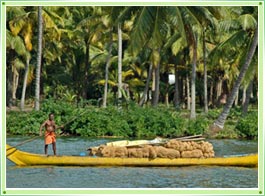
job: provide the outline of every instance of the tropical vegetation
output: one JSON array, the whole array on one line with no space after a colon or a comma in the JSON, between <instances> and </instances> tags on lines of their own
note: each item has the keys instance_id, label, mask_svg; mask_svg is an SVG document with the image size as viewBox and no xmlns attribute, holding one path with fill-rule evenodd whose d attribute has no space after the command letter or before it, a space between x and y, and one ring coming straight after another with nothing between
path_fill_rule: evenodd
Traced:
<instances>
[{"instance_id":1,"label":"tropical vegetation","mask_svg":"<svg viewBox=\"0 0 265 196\"><path fill-rule=\"evenodd\" d=\"M61 6L19 7L7 6L6 37L6 105L8 110L18 106L22 112L12 111L7 114L7 131L13 134L35 134L40 121L47 117L47 112L56 112L58 122L63 123L75 116L82 115L66 126L70 133L87 136L151 137L155 136L172 137L181 135L202 133L211 136L217 134L236 135L242 137L257 138L258 127L252 123L257 121L258 87L258 54L257 50L258 40L258 7L252 6L131 6L85 6L81 7L69 6ZM24 112L30 107L37 111Z\"/></svg>"}]
</instances>

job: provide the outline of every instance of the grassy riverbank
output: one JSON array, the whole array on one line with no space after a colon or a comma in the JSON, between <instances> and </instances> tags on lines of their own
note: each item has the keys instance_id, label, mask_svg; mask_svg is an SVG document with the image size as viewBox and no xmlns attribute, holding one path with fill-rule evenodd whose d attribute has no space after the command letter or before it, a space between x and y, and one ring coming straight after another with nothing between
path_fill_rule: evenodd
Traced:
<instances>
[{"instance_id":1,"label":"grassy riverbank","mask_svg":"<svg viewBox=\"0 0 265 196\"><path fill-rule=\"evenodd\" d=\"M65 124L65 132L75 135L94 137L105 137L112 136L140 138L152 138L157 136L164 137L175 137L187 135L201 134L205 133L220 113L222 109L211 109L207 115L201 111L197 111L197 116L196 120L189 120L189 111L185 110L178 111L171 107L159 106L155 108L149 107L142 108L132 103L120 109L116 106L109 106L106 108L100 108L91 104L78 105L60 101L50 100L45 100L42 104L41 110L37 112L33 110L25 112L17 111L8 111L6 120L7 134L14 135L35 135L39 133L40 124L47 119L49 113L54 113L57 125ZM258 134L258 114L257 110L251 110L246 117L242 117L240 108L233 108L226 122L224 129L218 134L217 138L241 138L256 139Z\"/></svg>"}]
</instances>

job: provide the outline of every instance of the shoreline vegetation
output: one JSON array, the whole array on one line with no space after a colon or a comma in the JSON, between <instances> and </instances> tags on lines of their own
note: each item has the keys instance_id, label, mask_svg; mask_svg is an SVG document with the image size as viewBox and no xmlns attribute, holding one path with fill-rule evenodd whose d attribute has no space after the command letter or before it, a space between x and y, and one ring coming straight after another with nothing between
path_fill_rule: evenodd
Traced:
<instances>
[{"instance_id":1,"label":"shoreline vegetation","mask_svg":"<svg viewBox=\"0 0 265 196\"><path fill-rule=\"evenodd\" d=\"M172 106L167 108L165 105L160 105L155 108L150 106L140 107L133 102L130 102L125 105L119 106L113 105L106 108L99 107L88 103L78 105L75 103L70 103L62 100L46 99L42 101L42 108L38 111L30 110L30 106L27 111L20 111L16 108L7 108L6 123L6 127L7 135L20 135L25 136L34 135L38 135L41 122L45 120L50 112L55 113L55 120L57 125L66 125L61 134L57 133L57 135L65 136L69 135L74 136L108 138L132 138L151 139L156 137L169 138L175 138L183 136L200 134L204 135L209 131L209 127L221 112L222 108L210 109L206 115L203 111L197 110L197 119L189 119L189 110L178 110ZM255 108L250 108L248 114L243 117L241 114L241 107L236 108L232 108L223 130L218 133L214 138L219 139L257 139L258 135L258 110Z\"/></svg>"},{"instance_id":2,"label":"shoreline vegetation","mask_svg":"<svg viewBox=\"0 0 265 196\"><path fill-rule=\"evenodd\" d=\"M16 7L8 6L6 10L6 98L7 116L6 131L8 135L38 135L39 126L51 112L55 114L56 123L65 127L62 134L87 137L156 138L154 137L173 138L202 134L205 138L231 138L258 139L258 101L260 97L258 90L258 44L259 40L258 27L258 6L82 6L20 6Z\"/></svg>"}]
</instances>

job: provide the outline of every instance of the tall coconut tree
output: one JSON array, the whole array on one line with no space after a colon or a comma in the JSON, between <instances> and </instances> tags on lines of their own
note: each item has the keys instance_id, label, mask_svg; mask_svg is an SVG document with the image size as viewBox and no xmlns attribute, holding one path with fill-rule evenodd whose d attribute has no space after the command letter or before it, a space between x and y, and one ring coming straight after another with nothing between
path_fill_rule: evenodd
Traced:
<instances>
[{"instance_id":1,"label":"tall coconut tree","mask_svg":"<svg viewBox=\"0 0 265 196\"><path fill-rule=\"evenodd\" d=\"M165 29L166 18L167 12L172 8L168 7L137 7L133 8L127 8L132 10L133 14L137 15L134 22L133 27L130 38L131 38L130 43L129 49L133 55L137 55L142 49L146 47L152 49L152 55L150 56L153 68L153 88L152 105L155 106L158 104L159 98L160 71L161 57L160 58L161 49L164 43L163 39L165 34L166 34Z\"/></svg>"},{"instance_id":2,"label":"tall coconut tree","mask_svg":"<svg viewBox=\"0 0 265 196\"><path fill-rule=\"evenodd\" d=\"M95 7L90 6L86 7L78 8L73 6L72 10L76 15L72 16L74 20L77 24L73 27L71 35L77 39L72 41L75 42L78 40L79 44L74 47L78 47L83 54L79 53L81 59L75 59L78 61L80 60L81 65L78 65L79 69L79 78L81 78L80 84L82 88L81 92L83 99L87 99L89 95L88 89L89 89L90 76L91 62L90 47L94 44L99 41L103 33L102 29L104 29L108 22L106 16L103 12L102 7Z\"/></svg>"},{"instance_id":3,"label":"tall coconut tree","mask_svg":"<svg viewBox=\"0 0 265 196\"><path fill-rule=\"evenodd\" d=\"M222 128L223 130L224 124L226 119L229 114L231 108L236 96L237 92L244 77L248 69L253 57L258 44L258 28L257 26L254 34L253 39L252 41L245 59L245 61L240 70L239 76L238 77L235 83L229 96L226 104L224 107L222 112L219 116L214 122L214 123L211 127L211 134L216 134L216 132L219 132Z\"/></svg>"},{"instance_id":4,"label":"tall coconut tree","mask_svg":"<svg viewBox=\"0 0 265 196\"><path fill-rule=\"evenodd\" d=\"M6 30L6 39L7 63L7 92L7 104L8 106L12 106L12 99L16 99L16 91L18 84L19 73L19 69L21 69L25 68L25 63L23 59L26 59L28 53L24 43L21 37L12 35L12 33L8 30Z\"/></svg>"},{"instance_id":5,"label":"tall coconut tree","mask_svg":"<svg viewBox=\"0 0 265 196\"><path fill-rule=\"evenodd\" d=\"M113 48L112 44L113 46L112 30L110 33L110 42L109 46L108 55L106 60L105 73L105 80L104 87L103 102L102 107L105 108L107 107L107 102L108 86L109 70L109 68L111 64L112 48Z\"/></svg>"},{"instance_id":6,"label":"tall coconut tree","mask_svg":"<svg viewBox=\"0 0 265 196\"><path fill-rule=\"evenodd\" d=\"M203 29L203 24L213 24L214 22L212 13L208 9L207 7L202 7L198 6L188 7L183 6L183 7L175 7L176 17L170 22L175 25L181 36L181 38L177 40L172 46L173 53L176 54L184 50L187 45L192 52L193 53L189 55L192 56L192 61L191 66L192 64L191 80L190 78L191 84L191 109L190 118L196 118L196 109L195 105L196 105L195 101L196 101L195 97L196 91L195 83L196 79L196 73L197 59L199 54L197 49L201 49L201 45L199 40L201 40ZM188 105L189 103L189 96L188 98ZM189 89L186 90L189 92Z\"/></svg>"},{"instance_id":7,"label":"tall coconut tree","mask_svg":"<svg viewBox=\"0 0 265 196\"><path fill-rule=\"evenodd\" d=\"M30 61L31 57L30 53L27 53L26 56L26 64L24 77L23 84L21 99L20 109L23 111L25 106L25 100L26 90L28 78L30 65Z\"/></svg>"},{"instance_id":8,"label":"tall coconut tree","mask_svg":"<svg viewBox=\"0 0 265 196\"><path fill-rule=\"evenodd\" d=\"M118 99L121 99L122 95L121 91L122 87L122 34L121 23L118 23Z\"/></svg>"},{"instance_id":9,"label":"tall coconut tree","mask_svg":"<svg viewBox=\"0 0 265 196\"><path fill-rule=\"evenodd\" d=\"M253 9L246 8L248 11L251 10L251 13L245 12L245 8L239 7L241 8L236 8L238 12L236 12L236 17L232 20L223 21L221 24L226 30L231 32L230 37L219 44L212 52L212 60L215 61L219 59L219 62L226 60L230 61L230 64L235 64L240 68L239 75L237 76L229 95L225 106L224 107L222 112L211 127L211 131L210 135L214 135L220 131L224 126L225 121L233 104L241 83L244 78L247 71L252 61L258 43L258 39L257 15L257 8L253 7ZM235 10L231 8L232 12Z\"/></svg>"},{"instance_id":10,"label":"tall coconut tree","mask_svg":"<svg viewBox=\"0 0 265 196\"><path fill-rule=\"evenodd\" d=\"M254 82L257 81L258 75L258 55L256 50L256 53L255 53L251 63L245 75L243 82L242 81L243 85L241 85L245 88L244 86L246 86L246 97L244 103L242 98L242 115L244 116L247 114L250 101L250 99L253 95L253 90Z\"/></svg>"},{"instance_id":11,"label":"tall coconut tree","mask_svg":"<svg viewBox=\"0 0 265 196\"><path fill-rule=\"evenodd\" d=\"M40 108L40 79L41 71L42 53L42 47L43 29L43 25L42 10L42 6L39 6L38 9L38 44L37 59L36 76L35 96L35 105L34 107L37 112Z\"/></svg>"},{"instance_id":12,"label":"tall coconut tree","mask_svg":"<svg viewBox=\"0 0 265 196\"><path fill-rule=\"evenodd\" d=\"M8 7L7 9L8 21L10 31L7 31L7 37L8 45L13 45L10 43L15 41L15 40L19 41L19 35L23 38L24 42L23 46L24 50L22 50L23 52L23 58L26 65L24 66L25 68L24 80L22 93L21 98L21 108L23 111L24 107L24 104L26 88L26 83L28 74L29 62L31 57L30 52L32 49L32 45L33 25L35 13L34 10L29 10L21 7L17 8L12 7ZM15 80L18 79L19 73L16 68L15 66L12 73L16 74L13 77ZM17 82L13 83L13 99L17 98L16 97L16 85ZM9 40L13 38L13 41ZM12 35L9 34L12 33ZM15 42L18 43L20 42Z\"/></svg>"}]
</instances>

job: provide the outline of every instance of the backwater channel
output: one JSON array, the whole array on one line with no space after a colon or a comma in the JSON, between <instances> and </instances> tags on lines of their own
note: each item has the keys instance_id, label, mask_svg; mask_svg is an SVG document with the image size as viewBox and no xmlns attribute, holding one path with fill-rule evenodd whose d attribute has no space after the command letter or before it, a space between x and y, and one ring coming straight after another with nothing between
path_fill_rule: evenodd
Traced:
<instances>
[{"instance_id":1,"label":"backwater channel","mask_svg":"<svg viewBox=\"0 0 265 196\"><path fill-rule=\"evenodd\" d=\"M233 167L203 166L175 167L68 167L50 166L32 167L34 166L20 167L15 165L10 161L6 159L6 187L9 188L258 188L258 168ZM66 136L57 138L57 155L79 155L85 152L88 147L95 146L108 142L118 140L116 139L96 139ZM258 142L254 141L225 139L220 140L206 140L213 144L216 156L227 156L254 153L258 153ZM26 143L18 147L19 150L35 153L42 154L44 150L44 142L41 137L28 143ZM27 140L31 137L13 136L8 136L7 141L8 145L15 145ZM48 153L51 155L53 154L51 145L49 145Z\"/></svg>"}]
</instances>

